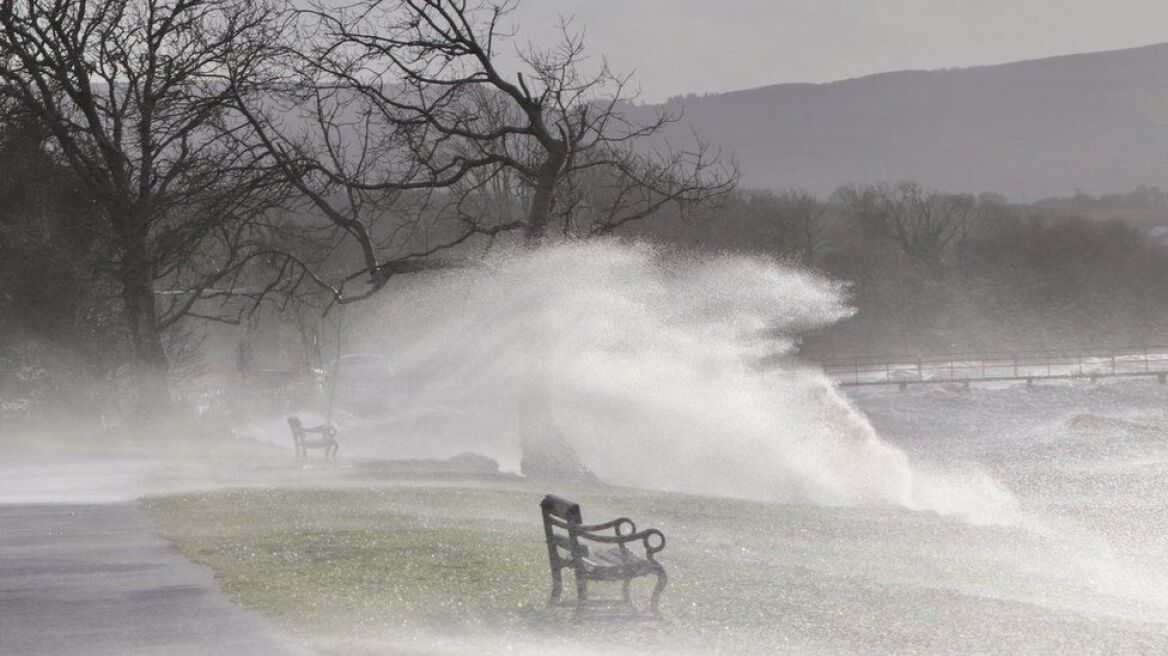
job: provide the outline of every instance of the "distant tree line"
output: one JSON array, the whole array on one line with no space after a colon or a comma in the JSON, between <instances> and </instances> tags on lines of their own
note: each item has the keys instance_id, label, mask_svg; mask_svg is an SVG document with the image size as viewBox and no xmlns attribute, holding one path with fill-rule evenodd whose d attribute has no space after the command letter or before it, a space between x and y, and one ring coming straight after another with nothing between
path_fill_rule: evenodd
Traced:
<instances>
[{"instance_id":1,"label":"distant tree line","mask_svg":"<svg viewBox=\"0 0 1168 656\"><path fill-rule=\"evenodd\" d=\"M842 187L825 199L803 191L736 190L717 208L676 216L663 215L628 229L625 234L692 248L764 254L848 282L855 316L807 337L802 352L813 357L873 354L923 354L959 351L1099 348L1162 344L1168 319L1168 250L1139 213L1134 222L1122 220L1122 210L1106 221L1063 210L1065 203L1054 198L1032 204L1011 204L993 193L974 196L926 189L913 182ZM1113 199L1157 199L1156 189L1104 197L1113 208ZM1082 195L1066 202L1085 203Z\"/></svg>"}]
</instances>

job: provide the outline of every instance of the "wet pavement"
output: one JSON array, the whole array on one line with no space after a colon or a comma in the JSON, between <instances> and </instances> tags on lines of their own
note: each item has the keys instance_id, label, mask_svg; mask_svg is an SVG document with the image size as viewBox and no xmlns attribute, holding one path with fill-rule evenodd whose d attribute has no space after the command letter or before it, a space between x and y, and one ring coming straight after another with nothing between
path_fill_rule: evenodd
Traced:
<instances>
[{"instance_id":1,"label":"wet pavement","mask_svg":"<svg viewBox=\"0 0 1168 656\"><path fill-rule=\"evenodd\" d=\"M308 653L275 633L259 617L225 599L210 571L187 560L159 536L136 502L104 504L0 504L0 655L15 656L84 654L88 656L123 655L280 655Z\"/></svg>"}]
</instances>

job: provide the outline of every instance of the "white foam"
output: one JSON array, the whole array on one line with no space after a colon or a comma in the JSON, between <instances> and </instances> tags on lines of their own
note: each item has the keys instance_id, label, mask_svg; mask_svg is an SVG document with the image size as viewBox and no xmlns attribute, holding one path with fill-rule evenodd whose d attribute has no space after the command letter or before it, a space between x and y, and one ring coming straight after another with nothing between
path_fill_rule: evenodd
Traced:
<instances>
[{"instance_id":1,"label":"white foam","mask_svg":"<svg viewBox=\"0 0 1168 656\"><path fill-rule=\"evenodd\" d=\"M973 516L987 521L1016 507L1010 495L986 477L971 472L950 479L943 473L917 471L902 451L882 441L865 418L818 369L799 363L793 355L799 334L850 315L840 285L767 259L737 255L697 257L611 241L590 241L491 255L479 266L416 277L388 291L384 303L363 316L353 349L384 352L410 384L409 401L392 409L379 447L394 455L442 456L471 448L500 460L508 468L517 467L520 435L535 430L557 430L601 477L612 483L691 493L834 505L891 505Z\"/></svg>"}]
</instances>

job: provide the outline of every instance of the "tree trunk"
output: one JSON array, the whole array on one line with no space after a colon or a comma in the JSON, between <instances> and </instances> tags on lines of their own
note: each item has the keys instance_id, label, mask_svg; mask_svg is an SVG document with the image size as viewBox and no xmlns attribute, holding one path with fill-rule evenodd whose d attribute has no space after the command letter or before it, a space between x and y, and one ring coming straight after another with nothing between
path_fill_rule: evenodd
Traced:
<instances>
[{"instance_id":1,"label":"tree trunk","mask_svg":"<svg viewBox=\"0 0 1168 656\"><path fill-rule=\"evenodd\" d=\"M517 402L517 427L522 455L520 466L523 476L537 481L562 483L566 482L595 484L601 481L585 464L563 435L554 414L546 380L538 372L529 372L529 379L520 390Z\"/></svg>"},{"instance_id":2,"label":"tree trunk","mask_svg":"<svg viewBox=\"0 0 1168 656\"><path fill-rule=\"evenodd\" d=\"M524 232L525 244L529 247L538 246L546 236L554 203L555 186L567 157L566 149L549 150L547 158L541 166L539 170Z\"/></svg>"},{"instance_id":3,"label":"tree trunk","mask_svg":"<svg viewBox=\"0 0 1168 656\"><path fill-rule=\"evenodd\" d=\"M144 239L135 239L123 257L121 272L123 315L130 333L136 389L136 411L139 416L147 416L166 410L171 402L167 376L169 367L168 359L162 343L161 332L157 320L152 271L146 251Z\"/></svg>"}]
</instances>

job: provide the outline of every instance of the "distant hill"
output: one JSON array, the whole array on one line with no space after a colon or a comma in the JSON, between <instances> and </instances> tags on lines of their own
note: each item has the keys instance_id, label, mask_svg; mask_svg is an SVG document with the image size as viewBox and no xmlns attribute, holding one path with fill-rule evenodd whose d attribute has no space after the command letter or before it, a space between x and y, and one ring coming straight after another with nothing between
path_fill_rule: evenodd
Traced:
<instances>
[{"instance_id":1,"label":"distant hill","mask_svg":"<svg viewBox=\"0 0 1168 656\"><path fill-rule=\"evenodd\" d=\"M672 99L663 106L670 111L684 110L684 125L697 128L704 139L736 153L747 185L777 187L802 186L823 194L846 182L913 179L932 187L958 191L995 191L1019 201L1072 194L1076 189L1095 194L1145 186L1168 186L1168 43L1125 50L1073 55L976 68L885 73L826 84L784 84L715 95Z\"/></svg>"}]
</instances>

